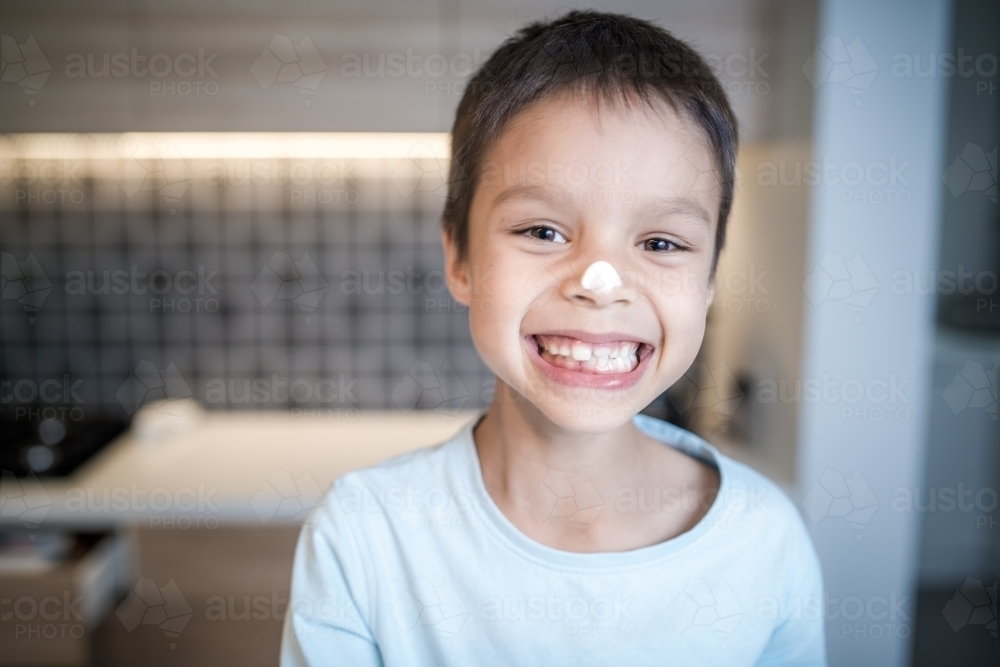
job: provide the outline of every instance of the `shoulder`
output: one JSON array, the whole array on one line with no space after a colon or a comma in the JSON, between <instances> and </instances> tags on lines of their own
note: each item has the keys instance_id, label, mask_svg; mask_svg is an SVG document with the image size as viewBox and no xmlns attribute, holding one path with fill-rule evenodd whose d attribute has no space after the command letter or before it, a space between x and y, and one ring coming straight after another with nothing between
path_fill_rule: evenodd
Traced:
<instances>
[{"instance_id":1,"label":"shoulder","mask_svg":"<svg viewBox=\"0 0 1000 667\"><path fill-rule=\"evenodd\" d=\"M730 509L762 515L772 523L788 529L805 530L798 508L781 487L766 476L749 466L723 454L714 452L724 481L719 493Z\"/></svg>"},{"instance_id":2,"label":"shoulder","mask_svg":"<svg viewBox=\"0 0 1000 667\"><path fill-rule=\"evenodd\" d=\"M810 577L819 577L819 561L807 528L798 507L781 487L764 475L747 465L720 453L716 453L721 473L725 481L720 491L724 521L732 525L726 527L739 528L756 534L783 563L790 570L808 571Z\"/></svg>"},{"instance_id":3,"label":"shoulder","mask_svg":"<svg viewBox=\"0 0 1000 667\"><path fill-rule=\"evenodd\" d=\"M708 522L715 537L733 552L762 563L777 564L778 572L790 567L814 582L820 578L819 561L807 529L797 506L777 484L749 466L723 454L699 436L676 425L644 415L636 415L635 424L646 434L702 461L713 461L718 468L721 480L712 508L703 520Z\"/></svg>"},{"instance_id":4,"label":"shoulder","mask_svg":"<svg viewBox=\"0 0 1000 667\"><path fill-rule=\"evenodd\" d=\"M715 513L716 520L724 520L730 523L729 527L737 527L734 521L746 528L766 529L768 534L789 539L808 539L807 532L797 507L788 496L777 484L749 466L726 455L695 434L671 423L640 414L636 419L636 425L646 434L704 463L717 466L720 478L716 504L721 505Z\"/></svg>"},{"instance_id":5,"label":"shoulder","mask_svg":"<svg viewBox=\"0 0 1000 667\"><path fill-rule=\"evenodd\" d=\"M399 455L372 466L348 472L335 479L317 512L318 518L325 517L329 520L342 520L362 514L367 519L358 526L368 525L375 515L405 515L425 506L439 495L450 496L465 480L466 459L464 445L463 429L445 442Z\"/></svg>"},{"instance_id":6,"label":"shoulder","mask_svg":"<svg viewBox=\"0 0 1000 667\"><path fill-rule=\"evenodd\" d=\"M413 483L417 481L437 480L445 476L459 454L460 443L457 436L447 441L399 455L372 466L345 473L335 480L328 495L336 495L349 489L364 488L387 488L402 483Z\"/></svg>"}]
</instances>

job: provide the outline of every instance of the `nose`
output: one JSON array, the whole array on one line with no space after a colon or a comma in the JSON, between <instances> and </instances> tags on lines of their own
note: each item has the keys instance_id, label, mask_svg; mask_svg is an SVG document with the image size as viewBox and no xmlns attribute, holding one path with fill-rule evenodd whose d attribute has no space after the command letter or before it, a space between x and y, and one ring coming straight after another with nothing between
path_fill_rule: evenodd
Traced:
<instances>
[{"instance_id":1,"label":"nose","mask_svg":"<svg viewBox=\"0 0 1000 667\"><path fill-rule=\"evenodd\" d=\"M631 285L627 284L611 262L604 260L596 260L587 265L582 271L577 267L573 267L572 275L561 283L561 293L568 300L579 305L596 308L605 307L617 302L629 303L634 301L634 291Z\"/></svg>"}]
</instances>

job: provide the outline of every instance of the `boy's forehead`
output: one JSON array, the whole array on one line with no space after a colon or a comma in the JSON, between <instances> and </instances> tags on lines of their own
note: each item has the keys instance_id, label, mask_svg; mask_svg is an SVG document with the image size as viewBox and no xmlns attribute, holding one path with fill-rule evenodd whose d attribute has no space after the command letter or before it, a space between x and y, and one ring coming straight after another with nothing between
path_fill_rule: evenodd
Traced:
<instances>
[{"instance_id":1,"label":"boy's forehead","mask_svg":"<svg viewBox=\"0 0 1000 667\"><path fill-rule=\"evenodd\" d=\"M702 144L701 148L707 152L711 149L704 132L695 121L659 97L652 97L644 100L634 97L608 99L587 93L571 93L567 92L549 96L522 111L509 121L500 136L498 143L544 129L550 131L554 128L570 129L608 138L639 137L649 138L651 134L660 134L681 142Z\"/></svg>"},{"instance_id":2,"label":"boy's forehead","mask_svg":"<svg viewBox=\"0 0 1000 667\"><path fill-rule=\"evenodd\" d=\"M671 194L697 197L708 208L717 211L721 190L709 141L700 127L665 103L655 104L614 102L602 103L585 95L558 95L539 102L510 121L483 161L477 197L482 190L509 200L509 193L538 194L539 189L572 192L615 190L624 199L637 200L644 196Z\"/></svg>"}]
</instances>

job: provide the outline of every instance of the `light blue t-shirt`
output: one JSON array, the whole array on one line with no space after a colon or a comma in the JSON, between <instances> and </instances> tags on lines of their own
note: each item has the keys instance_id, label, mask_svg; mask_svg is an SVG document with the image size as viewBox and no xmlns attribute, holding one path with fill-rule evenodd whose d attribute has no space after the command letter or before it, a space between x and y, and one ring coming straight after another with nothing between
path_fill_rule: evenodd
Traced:
<instances>
[{"instance_id":1,"label":"light blue t-shirt","mask_svg":"<svg viewBox=\"0 0 1000 667\"><path fill-rule=\"evenodd\" d=\"M720 453L691 432L639 414L633 421L645 434L718 467L721 480L719 492L706 515L693 529L665 542L625 552L572 553L545 546L524 535L502 514L485 489L472 432L479 417L466 424L451 440L340 477L302 531L297 548L281 653L281 665L421 666L600 665L656 666L825 665L821 574L817 558L797 509L770 480ZM588 520L601 502L615 502L620 510L651 511L679 501L676 495L643 496L625 491L612 501L596 496L587 480L552 471L535 501L540 510Z\"/></svg>"}]
</instances>

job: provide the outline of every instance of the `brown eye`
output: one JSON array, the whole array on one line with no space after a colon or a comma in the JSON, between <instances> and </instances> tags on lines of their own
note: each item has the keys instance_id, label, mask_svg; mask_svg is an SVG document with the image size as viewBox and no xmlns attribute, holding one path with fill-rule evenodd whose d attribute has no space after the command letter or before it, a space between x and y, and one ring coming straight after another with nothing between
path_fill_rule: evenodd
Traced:
<instances>
[{"instance_id":1,"label":"brown eye","mask_svg":"<svg viewBox=\"0 0 1000 667\"><path fill-rule=\"evenodd\" d=\"M531 237L544 241L559 243L564 243L565 239L560 233L550 227L542 226L534 226L525 231Z\"/></svg>"},{"instance_id":2,"label":"brown eye","mask_svg":"<svg viewBox=\"0 0 1000 667\"><path fill-rule=\"evenodd\" d=\"M682 249L676 243L662 238L655 238L653 239L649 239L644 242L644 249L655 252L664 252L672 250L677 250Z\"/></svg>"}]
</instances>

